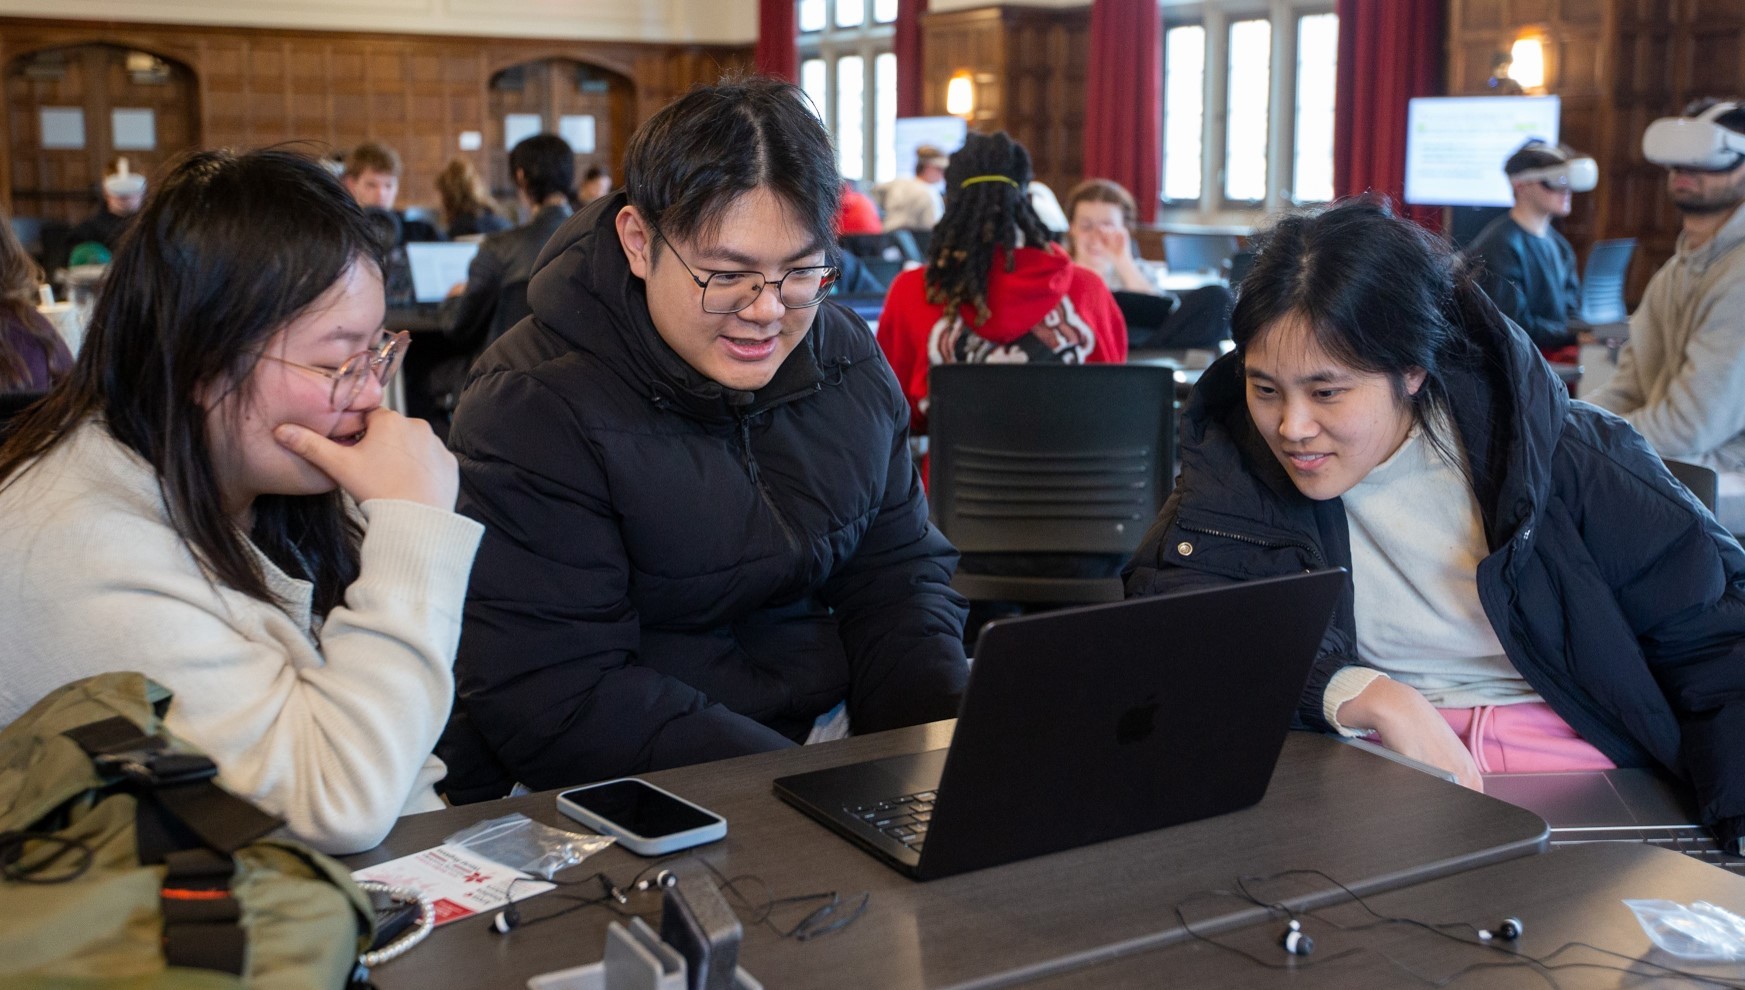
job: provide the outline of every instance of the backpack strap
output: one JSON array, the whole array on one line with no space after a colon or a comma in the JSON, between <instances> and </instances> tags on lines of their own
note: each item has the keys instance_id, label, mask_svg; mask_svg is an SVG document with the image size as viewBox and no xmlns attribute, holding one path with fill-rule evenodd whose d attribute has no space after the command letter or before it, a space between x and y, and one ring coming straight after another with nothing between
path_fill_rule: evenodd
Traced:
<instances>
[{"instance_id":1,"label":"backpack strap","mask_svg":"<svg viewBox=\"0 0 1745 990\"><path fill-rule=\"evenodd\" d=\"M234 858L205 849L193 849L165 854L166 871L160 892L160 905L164 920L163 946L166 964L244 975L247 958L247 935L241 924L241 908L231 888L235 870Z\"/></svg>"},{"instance_id":2,"label":"backpack strap","mask_svg":"<svg viewBox=\"0 0 1745 990\"><path fill-rule=\"evenodd\" d=\"M142 864L159 864L171 852L201 846L228 855L281 827L284 822L216 785L217 766L203 754L171 751L161 736L143 733L132 721L116 716L63 732L86 752L101 775L138 795L137 836Z\"/></svg>"},{"instance_id":3,"label":"backpack strap","mask_svg":"<svg viewBox=\"0 0 1745 990\"><path fill-rule=\"evenodd\" d=\"M216 784L217 765L203 754L172 751L160 735L143 733L132 721L116 716L65 731L64 735L81 747L107 782L136 796L136 838L139 862L166 866L159 897L164 921L164 951L167 964L244 975L247 959L247 934L241 923L241 908L231 888L237 866L232 854L283 825L282 821Z\"/></svg>"}]
</instances>

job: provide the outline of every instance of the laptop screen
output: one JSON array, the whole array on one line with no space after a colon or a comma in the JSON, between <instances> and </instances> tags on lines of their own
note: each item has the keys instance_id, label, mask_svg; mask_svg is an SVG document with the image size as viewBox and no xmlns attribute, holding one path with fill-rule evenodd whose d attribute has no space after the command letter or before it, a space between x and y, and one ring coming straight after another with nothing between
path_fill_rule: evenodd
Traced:
<instances>
[{"instance_id":1,"label":"laptop screen","mask_svg":"<svg viewBox=\"0 0 1745 990\"><path fill-rule=\"evenodd\" d=\"M465 283L469 266L479 247L478 243L458 242L411 242L404 245L413 283L415 300L419 303L441 303L454 285Z\"/></svg>"}]
</instances>

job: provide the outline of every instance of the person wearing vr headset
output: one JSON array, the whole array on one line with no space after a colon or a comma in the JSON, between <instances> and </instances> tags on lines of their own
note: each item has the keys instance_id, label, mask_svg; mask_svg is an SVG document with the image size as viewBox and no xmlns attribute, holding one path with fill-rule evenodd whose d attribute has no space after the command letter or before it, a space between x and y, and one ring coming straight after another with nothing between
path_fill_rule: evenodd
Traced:
<instances>
[{"instance_id":1,"label":"person wearing vr headset","mask_svg":"<svg viewBox=\"0 0 1745 990\"><path fill-rule=\"evenodd\" d=\"M1719 521L1733 533L1745 532L1745 209L1745 100L1703 100L1688 106L1685 116L1658 119L1644 132L1644 157L1668 169L1668 192L1683 221L1675 255L1654 275L1630 321L1630 337L1620 353L1616 374L1586 400L1624 416L1663 456L1695 462L1716 469L1720 476Z\"/></svg>"},{"instance_id":2,"label":"person wearing vr headset","mask_svg":"<svg viewBox=\"0 0 1745 990\"><path fill-rule=\"evenodd\" d=\"M1508 213L1491 222L1466 249L1465 255L1477 271L1480 285L1504 314L1521 326L1549 361L1577 361L1579 344L1591 341L1591 333L1577 315L1580 305L1580 286L1574 249L1550 221L1570 215L1574 193L1591 191L1597 183L1598 169L1592 158L1534 138L1513 153L1503 167L1512 184L1515 204Z\"/></svg>"},{"instance_id":3,"label":"person wearing vr headset","mask_svg":"<svg viewBox=\"0 0 1745 990\"><path fill-rule=\"evenodd\" d=\"M121 235L129 220L141 209L147 186L145 176L132 170L127 157L118 157L110 163L102 183L104 206L72 229L67 241L81 257L70 259L75 264L94 259L106 262L117 246ZM90 250L78 253L77 248L87 244L101 246L101 252Z\"/></svg>"}]
</instances>

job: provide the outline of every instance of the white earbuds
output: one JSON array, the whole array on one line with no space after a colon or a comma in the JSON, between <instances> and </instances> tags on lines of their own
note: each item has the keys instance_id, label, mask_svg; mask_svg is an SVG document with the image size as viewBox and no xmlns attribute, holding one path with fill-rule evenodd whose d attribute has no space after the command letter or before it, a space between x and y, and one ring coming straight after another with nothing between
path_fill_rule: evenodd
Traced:
<instances>
[{"instance_id":1,"label":"white earbuds","mask_svg":"<svg viewBox=\"0 0 1745 990\"><path fill-rule=\"evenodd\" d=\"M1524 931L1524 926L1518 918L1512 917L1507 917L1497 926L1496 930L1477 929L1477 937L1482 941L1490 941L1496 938L1511 941L1519 939Z\"/></svg>"},{"instance_id":2,"label":"white earbuds","mask_svg":"<svg viewBox=\"0 0 1745 990\"><path fill-rule=\"evenodd\" d=\"M1300 922L1294 918L1289 921L1286 931L1282 935L1280 943L1287 953L1302 956L1309 956L1314 950L1314 940L1302 931Z\"/></svg>"}]
</instances>

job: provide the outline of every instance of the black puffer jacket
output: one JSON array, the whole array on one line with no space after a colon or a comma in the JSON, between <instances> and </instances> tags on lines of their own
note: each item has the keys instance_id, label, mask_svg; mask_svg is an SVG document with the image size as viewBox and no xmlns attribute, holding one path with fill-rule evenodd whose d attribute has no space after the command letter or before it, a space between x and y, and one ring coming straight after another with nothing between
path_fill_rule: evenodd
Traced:
<instances>
[{"instance_id":1,"label":"black puffer jacket","mask_svg":"<svg viewBox=\"0 0 1745 990\"><path fill-rule=\"evenodd\" d=\"M958 555L933 526L907 446L908 407L866 324L830 301L770 384L756 393L734 392L700 376L661 341L649 318L644 283L631 275L613 225L623 194L604 198L561 227L540 257L528 296L533 313L480 357L460 403L449 440L462 465L459 509L488 527L473 570L457 663L457 710L438 753L449 763L451 800L474 800L506 793L511 781L553 787L788 746L805 738L817 717L845 699L854 731L875 731L954 716L967 672L961 641L965 602L948 586Z\"/></svg>"},{"instance_id":2,"label":"black puffer jacket","mask_svg":"<svg viewBox=\"0 0 1745 990\"><path fill-rule=\"evenodd\" d=\"M1582 402L1573 402L1523 334L1475 292L1460 315L1484 353L1482 368L1449 381L1452 417L1468 456L1490 552L1478 567L1478 592L1486 614L1515 668L1566 722L1619 766L1663 766L1695 785L1704 819L1726 838L1737 835L1745 809L1745 552L1671 476L1651 449L1623 420ZM1314 502L1298 492L1248 418L1239 361L1233 353L1206 371L1184 413L1181 481L1125 573L1130 597L1351 563L1346 519L1340 499ZM1325 730L1321 696L1338 668L1363 662L1356 654L1350 589L1327 634L1299 711L1300 725Z\"/></svg>"}]
</instances>

